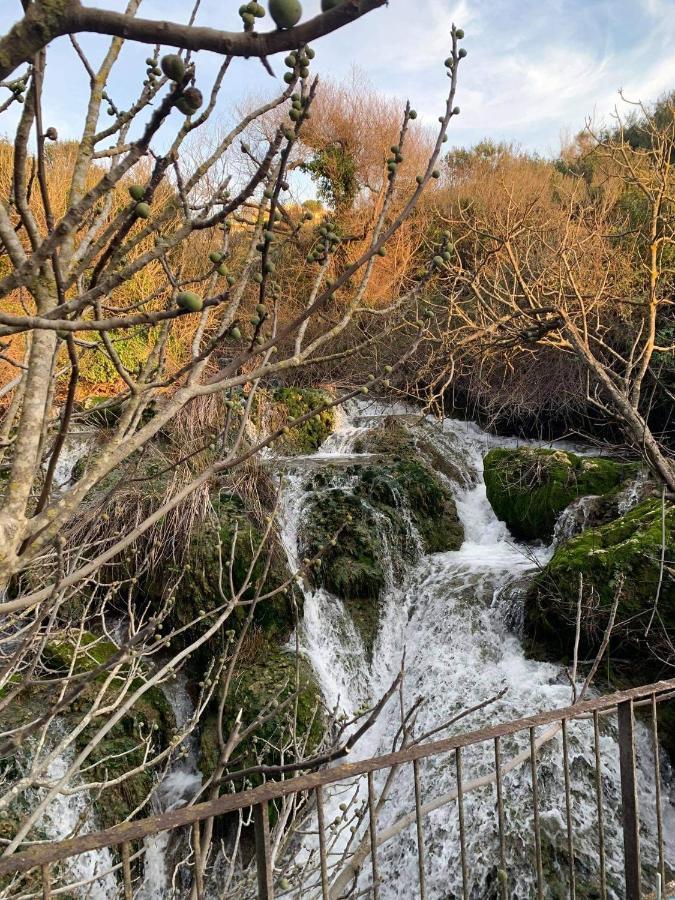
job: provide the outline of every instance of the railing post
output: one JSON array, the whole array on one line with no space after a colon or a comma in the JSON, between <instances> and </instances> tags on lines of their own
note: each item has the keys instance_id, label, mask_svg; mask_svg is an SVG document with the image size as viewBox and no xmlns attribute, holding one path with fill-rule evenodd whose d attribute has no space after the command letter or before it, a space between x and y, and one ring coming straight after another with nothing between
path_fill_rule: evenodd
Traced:
<instances>
[{"instance_id":1,"label":"railing post","mask_svg":"<svg viewBox=\"0 0 675 900\"><path fill-rule=\"evenodd\" d=\"M625 900L641 900L641 878L639 820L636 777L633 702L629 700L618 704L619 745L622 798L624 857L626 887Z\"/></svg>"},{"instance_id":2,"label":"railing post","mask_svg":"<svg viewBox=\"0 0 675 900\"><path fill-rule=\"evenodd\" d=\"M271 853L269 823L269 811L267 802L262 802L254 807L255 842L258 886L258 900L273 900L274 896L273 876L271 860Z\"/></svg>"}]
</instances>

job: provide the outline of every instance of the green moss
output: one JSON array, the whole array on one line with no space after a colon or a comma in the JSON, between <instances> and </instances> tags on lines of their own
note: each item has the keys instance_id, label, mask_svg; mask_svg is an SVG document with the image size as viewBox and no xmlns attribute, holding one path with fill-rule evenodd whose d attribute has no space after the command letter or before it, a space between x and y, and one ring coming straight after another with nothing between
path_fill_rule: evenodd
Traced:
<instances>
[{"instance_id":1,"label":"green moss","mask_svg":"<svg viewBox=\"0 0 675 900\"><path fill-rule=\"evenodd\" d=\"M314 453L335 429L336 417L335 408L322 410L302 425L297 427L291 427L289 434L276 443L277 451L289 455L299 454L306 455ZM279 414L283 422L302 417L333 399L329 393L321 390L291 387L285 387L274 390L271 395L272 402L280 407Z\"/></svg>"},{"instance_id":2,"label":"green moss","mask_svg":"<svg viewBox=\"0 0 675 900\"><path fill-rule=\"evenodd\" d=\"M248 727L268 704L278 702L280 709L239 746L229 766L231 772L260 765L269 766L290 763L309 757L318 749L324 735L324 720L321 693L311 668L307 661L270 642L259 634L243 654L232 683L224 718L224 737L227 738L234 726L238 712L242 711L242 729ZM214 712L204 721L200 738L200 767L206 778L218 767L220 754L216 716ZM297 691L297 695L285 707L283 703ZM251 780L254 785L261 783L260 777L254 776Z\"/></svg>"},{"instance_id":3,"label":"green moss","mask_svg":"<svg viewBox=\"0 0 675 900\"><path fill-rule=\"evenodd\" d=\"M314 576L315 580L330 591L346 600L369 600L376 601L385 585L385 574L381 562L384 557L384 548L374 512L365 505L358 496L340 488L318 494L307 507L303 534L304 542L304 552L311 557L321 553L321 565Z\"/></svg>"},{"instance_id":4,"label":"green moss","mask_svg":"<svg viewBox=\"0 0 675 900\"><path fill-rule=\"evenodd\" d=\"M524 540L547 540L551 538L558 515L576 498L589 495L602 495L618 488L625 479L637 473L636 465L598 457L583 457L565 451L528 448L514 449L493 449L485 456L485 480L488 498L497 516L505 522L515 537Z\"/></svg>"},{"instance_id":5,"label":"green moss","mask_svg":"<svg viewBox=\"0 0 675 900\"><path fill-rule=\"evenodd\" d=\"M110 338L120 361L126 370L136 375L145 363L152 349L152 345L147 331L142 329L132 334L122 332L118 333L114 331L110 332ZM82 354L80 361L80 376L82 380L94 384L106 384L113 383L119 380L120 376L105 348L101 345L101 349L89 351Z\"/></svg>"},{"instance_id":6,"label":"green moss","mask_svg":"<svg viewBox=\"0 0 675 900\"><path fill-rule=\"evenodd\" d=\"M662 509L660 499L645 502L610 524L590 529L562 546L534 582L525 600L525 630L531 652L537 655L565 659L571 655L574 643L579 584L583 576L584 596L580 650L581 658L592 659L599 649L616 593L623 579L615 626L602 671L609 684L618 687L647 683L672 676L672 668L667 663L671 652L669 643L675 634L675 578L670 561L675 557L675 506L668 504L665 518L665 566L659 594L658 617L647 636L646 630L652 614L661 576L662 532ZM664 742L675 752L674 714L664 706L667 727L661 729Z\"/></svg>"},{"instance_id":7,"label":"green moss","mask_svg":"<svg viewBox=\"0 0 675 900\"><path fill-rule=\"evenodd\" d=\"M449 490L434 474L430 468L419 462L409 459L402 459L394 468L393 475L405 494L406 502L422 539L425 552L430 553L457 550L461 547L464 537L463 527L459 519L454 498Z\"/></svg>"}]
</instances>

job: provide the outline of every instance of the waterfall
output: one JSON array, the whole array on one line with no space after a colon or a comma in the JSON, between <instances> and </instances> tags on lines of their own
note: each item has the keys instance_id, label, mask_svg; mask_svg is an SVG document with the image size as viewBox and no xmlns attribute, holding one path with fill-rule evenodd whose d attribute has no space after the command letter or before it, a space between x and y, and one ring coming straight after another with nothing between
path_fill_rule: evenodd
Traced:
<instances>
[{"instance_id":1,"label":"waterfall","mask_svg":"<svg viewBox=\"0 0 675 900\"><path fill-rule=\"evenodd\" d=\"M168 770L158 783L153 796L153 814L160 814L185 805L194 799L201 786L201 774L197 766L198 754L196 737L192 732L184 741ZM180 832L163 831L144 840L144 850L143 884L136 895L136 900L163 900L175 894L170 881L173 868L171 864L175 855L172 849L181 836ZM162 689L173 711L178 729L185 726L195 712L189 695L185 676L179 675L174 681L163 684Z\"/></svg>"},{"instance_id":2,"label":"waterfall","mask_svg":"<svg viewBox=\"0 0 675 900\"><path fill-rule=\"evenodd\" d=\"M483 475L483 454L491 446L513 446L515 442L492 437L473 424L449 420L423 424L425 436L462 470L462 483L452 485L466 537L459 551L419 556L386 590L372 661L367 658L344 602L324 590L305 587L304 617L300 630L301 645L312 664L329 707L338 706L349 717L365 703L377 701L393 681L405 653L405 696L409 704L422 697L415 733L427 733L467 708L507 690L503 698L438 735L446 736L570 704L570 687L560 666L528 659L517 636L506 627L500 593L507 583L550 558L552 548L521 547L496 518L487 498ZM313 459L299 460L283 479L280 528L290 565L297 566L304 503L312 496L302 472L319 464L348 463L357 437L390 414L410 414L410 409L354 403L337 431ZM593 879L598 865L592 722L570 722L569 732L576 862L579 878ZM533 896L535 871L532 861L533 832L530 767L524 764L505 778L509 896L520 898ZM465 805L471 898L497 897L498 837L493 786L466 794ZM457 805L450 803L424 818L428 900L461 896ZM540 749L539 772L542 837L552 872L560 872L559 896L563 896L566 842L561 741L559 736ZM622 891L622 837L619 831L620 782L615 724L603 720L601 727L602 785L606 815L606 846L609 896L618 900ZM408 827L379 849L382 900L417 895L417 851L414 827ZM644 801L642 847L646 868L653 871L656 861L653 767L650 733L643 725L638 727L639 780ZM326 822L334 822L330 840L336 853L363 834L365 824L346 826L345 800L357 808L366 798L364 779L356 785L340 785L326 792ZM394 698L350 756L352 760L390 752L401 724L398 698ZM415 808L411 772L399 771L377 824L381 832ZM434 758L421 765L423 803L452 790L455 784L454 758ZM296 854L295 879L288 897L318 897L315 870L302 883L302 865L316 849L316 836L309 833ZM492 744L468 748L464 753L465 780L495 771ZM675 857L675 805L666 808L667 858ZM505 760L526 748L528 734L503 740ZM369 891L371 875L368 863L359 876L357 891ZM376 787L381 788L386 772L376 776Z\"/></svg>"},{"instance_id":3,"label":"waterfall","mask_svg":"<svg viewBox=\"0 0 675 900\"><path fill-rule=\"evenodd\" d=\"M36 826L44 835L47 840L58 841L97 830L97 825L91 806L91 797L83 793L59 794L50 801ZM71 889L69 896L80 898L94 897L98 900L115 900L118 894L116 877L111 874L97 880L96 875L108 872L114 864L110 850L106 848L101 850L83 853L64 862L64 873L69 884L82 886ZM56 757L47 766L46 779L53 783L60 781L66 773L72 761L74 753L71 749ZM45 788L37 792L44 794Z\"/></svg>"}]
</instances>

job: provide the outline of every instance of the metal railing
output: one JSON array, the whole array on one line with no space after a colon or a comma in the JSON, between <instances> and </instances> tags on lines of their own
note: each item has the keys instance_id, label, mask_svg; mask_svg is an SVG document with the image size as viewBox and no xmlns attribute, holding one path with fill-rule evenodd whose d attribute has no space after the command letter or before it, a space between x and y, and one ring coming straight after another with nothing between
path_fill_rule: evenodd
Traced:
<instances>
[{"instance_id":1,"label":"metal railing","mask_svg":"<svg viewBox=\"0 0 675 900\"><path fill-rule=\"evenodd\" d=\"M607 823L601 779L600 717L617 714L621 790L620 823L623 839L624 900L640 900L644 897L640 839L640 789L636 763L636 711L644 713L653 743L656 838L658 858L656 881L665 887L668 866L675 867L675 860L666 860L657 714L658 704L675 699L675 679L589 700L431 743L411 746L404 750L311 773L234 794L226 794L212 802L193 805L59 842L35 844L30 849L0 858L0 877L34 873L32 892L20 896L51 898L61 895L72 897L73 885L52 886L53 867L78 855L108 848L116 852L118 861L108 870L121 877L120 896L132 900L134 889L133 867L138 867L137 878L142 879L142 849L134 850L133 844L161 832L192 828L192 895L203 900L205 875L200 848L201 822L242 810L253 810L258 900L274 900L275 877L270 844L269 804L291 795L302 795L315 803L319 847L315 895L323 900L337 900L328 864L328 844L324 808L324 789L360 776L367 776L366 858L372 868L371 897L379 900L381 886L377 803L374 774L410 766L414 788L414 810L407 821L410 827L415 826L417 849L418 897L427 900L427 864L425 859L424 820L431 810L455 804L458 818L461 897L469 899L470 885L464 802L466 793L479 784L493 786L498 846L499 895L504 900L513 896L508 887L507 829L504 811L505 778L518 767L530 767L532 814L532 868L536 900L547 897L542 861L542 845L538 763L542 742L560 733L564 781L567 872L567 889L571 900L576 898L575 843L573 820L573 774L570 767L569 722L588 720L593 741L598 867L597 896L608 898L605 836ZM453 758L457 786L452 796L423 804L420 780L420 762L449 753ZM465 779L463 753L469 746L492 744L495 770L470 785ZM508 761L504 759L502 739L529 732L529 749ZM548 726L546 734L537 736L537 730Z\"/></svg>"}]
</instances>

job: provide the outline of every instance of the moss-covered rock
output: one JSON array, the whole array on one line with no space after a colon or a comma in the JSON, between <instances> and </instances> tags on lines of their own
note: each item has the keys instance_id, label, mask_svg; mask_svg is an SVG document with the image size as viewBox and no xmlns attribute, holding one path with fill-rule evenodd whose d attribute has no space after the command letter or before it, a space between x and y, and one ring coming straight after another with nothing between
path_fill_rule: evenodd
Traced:
<instances>
[{"instance_id":1,"label":"moss-covered rock","mask_svg":"<svg viewBox=\"0 0 675 900\"><path fill-rule=\"evenodd\" d=\"M394 568L394 577L402 573L403 562L413 560L420 550L430 553L457 550L463 542L464 534L451 490L418 453L415 440L405 427L391 421L385 428L376 429L362 439L362 450L381 456L376 463L341 470L325 468L308 484L313 493L304 511L302 534L303 552L308 557L321 556L321 564L312 574L314 582L344 599L368 651L372 650L380 613L379 599L387 583L387 559Z\"/></svg>"},{"instance_id":2,"label":"moss-covered rock","mask_svg":"<svg viewBox=\"0 0 675 900\"><path fill-rule=\"evenodd\" d=\"M538 656L568 659L573 650L580 578L584 579L580 658L592 658L599 649L616 592L621 591L615 626L602 670L610 683L618 688L631 684L647 683L672 676L672 642L675 637L675 572L671 564L675 555L675 506L667 504L664 519L661 500L652 498L609 524L588 530L560 547L544 570L536 578L525 599L524 627L530 650ZM663 712L669 722L662 735L669 747L675 751L675 714L664 705ZM646 634L658 596L657 616ZM662 571L662 554L666 561Z\"/></svg>"},{"instance_id":3,"label":"moss-covered rock","mask_svg":"<svg viewBox=\"0 0 675 900\"><path fill-rule=\"evenodd\" d=\"M503 449L492 449L485 457L484 474L488 498L497 516L506 523L515 538L526 540L549 540L552 536L556 520L561 512L576 498L588 495L602 495L617 489L629 477L636 473L637 465L630 463L623 463L602 457L584 457L566 451L535 448Z\"/></svg>"},{"instance_id":4,"label":"moss-covered rock","mask_svg":"<svg viewBox=\"0 0 675 900\"><path fill-rule=\"evenodd\" d=\"M144 741L150 734L155 750L168 746L175 729L175 719L169 703L160 688L151 686L90 753L86 761L88 781L115 781L144 762ZM94 670L109 660L118 649L114 644L91 633L86 632L80 635L63 635L46 645L43 658L46 669L54 679L66 676L87 676L84 690L64 711L55 726L66 730L75 727L92 707L107 678L106 670L93 676ZM153 790L155 775L151 769L137 773L101 790L93 799L99 825L104 828L117 824L136 814L143 815L143 807ZM53 687L46 678L41 683L26 688L20 695L20 700L4 713L0 722L4 731L10 724L13 728L36 719L58 699L62 681L54 681ZM98 717L75 737L74 748L77 753L84 748L106 720ZM108 685L102 706L114 703L124 684L125 673L122 669L119 678ZM3 816L0 820L0 834L12 831L11 817ZM143 685L142 677L132 680L130 695Z\"/></svg>"},{"instance_id":5,"label":"moss-covered rock","mask_svg":"<svg viewBox=\"0 0 675 900\"><path fill-rule=\"evenodd\" d=\"M282 387L272 391L267 405L271 405L266 416L271 427L286 427L291 420L300 418L332 401L332 395L324 390L293 387ZM277 452L288 455L308 455L316 452L324 441L334 432L336 421L335 408L321 410L300 426L290 426L288 434L284 435L275 445Z\"/></svg>"},{"instance_id":6,"label":"moss-covered rock","mask_svg":"<svg viewBox=\"0 0 675 900\"><path fill-rule=\"evenodd\" d=\"M183 560L178 563L171 563L159 574L160 578L150 580L141 588L152 600L160 598L164 584L180 576L168 622L172 628L181 628L193 620L201 610L208 612L222 606L230 596L229 563L232 558L232 580L237 593L243 588L252 567L249 587L244 591L243 599L252 600L260 586L262 594L271 591L283 584L288 578L285 559L281 549L272 539L253 561L264 537L261 530L238 497L230 494L212 496L213 515L193 529ZM295 610L289 594L280 594L257 603L253 622L269 636L284 641L295 625ZM213 637L190 658L190 665L197 668L225 649L227 637L222 633ZM210 624L208 619L186 629L176 640L176 646L186 646L206 631ZM248 615L249 606L238 606L227 623L227 629L238 630ZM267 558L270 553L272 561L267 569Z\"/></svg>"},{"instance_id":7,"label":"moss-covered rock","mask_svg":"<svg viewBox=\"0 0 675 900\"><path fill-rule=\"evenodd\" d=\"M270 704L278 709L239 746L229 764L229 771L233 772L261 765L269 766L292 763L313 755L321 744L324 734L324 719L321 692L311 667L304 657L295 655L257 633L244 648L228 697L223 725L224 737L228 738L240 709L242 729L249 727L258 714ZM213 711L204 722L200 734L200 767L205 777L209 777L219 765L220 751L217 729L217 716ZM250 780L255 786L261 782L261 777L253 776Z\"/></svg>"}]
</instances>

